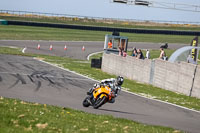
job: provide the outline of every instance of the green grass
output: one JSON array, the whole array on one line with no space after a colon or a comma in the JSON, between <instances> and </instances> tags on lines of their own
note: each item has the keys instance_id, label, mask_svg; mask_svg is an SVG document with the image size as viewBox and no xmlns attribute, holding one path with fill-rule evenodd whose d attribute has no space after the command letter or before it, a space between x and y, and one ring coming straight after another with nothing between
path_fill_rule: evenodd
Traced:
<instances>
[{"instance_id":1,"label":"green grass","mask_svg":"<svg viewBox=\"0 0 200 133\"><path fill-rule=\"evenodd\" d=\"M0 25L0 40L50 40L59 40L64 41L62 40L69 41L104 41L106 33L107 34L112 34L111 32L95 31L77 30L71 29L51 28L42 27L22 26L4 25ZM189 44L190 42L194 37L192 36L164 35L143 34L120 33L121 36L126 36L128 37L130 42L146 42L165 43L165 42L172 43L184 43Z\"/></svg>"},{"instance_id":2,"label":"green grass","mask_svg":"<svg viewBox=\"0 0 200 133\"><path fill-rule=\"evenodd\" d=\"M112 133L124 133L128 132L137 133L174 133L174 132L178 133L182 131L180 131L165 127L158 126L154 126L142 124L129 120L119 118L115 118L109 115L97 115L71 109L52 106L44 104L30 103L23 101L11 99L0 97L0 133L12 133L35 132L44 132L42 133L50 132L54 133L55 132L62 133L60 132L71 133L79 133L83 132L92 133L96 132L97 133L102 133L107 132Z\"/></svg>"},{"instance_id":3,"label":"green grass","mask_svg":"<svg viewBox=\"0 0 200 133\"><path fill-rule=\"evenodd\" d=\"M0 40L10 40L8 39L17 40L58 40L77 41L102 41L104 38L105 34L108 34L105 32L94 31L76 30L67 29L51 28L40 27L22 26L11 26L13 25L6 26L0 25Z\"/></svg>"},{"instance_id":4,"label":"green grass","mask_svg":"<svg viewBox=\"0 0 200 133\"><path fill-rule=\"evenodd\" d=\"M124 87L130 91L138 94L141 95L164 101L165 101L179 105L193 109L198 110L200 110L200 99L193 97L189 97L182 94L180 94L166 90L146 84L142 84L132 80L125 79L123 86ZM68 58L52 56L39 55L29 54L23 54L19 51L9 48L12 52L8 52L7 54L11 54L10 53L18 55L31 56L37 57L44 58L45 61L52 63L57 64L60 66L76 72L81 74L86 75L97 80L101 80L107 78L116 77L115 75L111 75L101 71L100 69L91 68L90 66L90 62L88 60L88 63L84 61L83 63L82 60L77 60ZM6 54L5 49L9 49L7 48L0 48L0 53L2 53Z\"/></svg>"}]
</instances>

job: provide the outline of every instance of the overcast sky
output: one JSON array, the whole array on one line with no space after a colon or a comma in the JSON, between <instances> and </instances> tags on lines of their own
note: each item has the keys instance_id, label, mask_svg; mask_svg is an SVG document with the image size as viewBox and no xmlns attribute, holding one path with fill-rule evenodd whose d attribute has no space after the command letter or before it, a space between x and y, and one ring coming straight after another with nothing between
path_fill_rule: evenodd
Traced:
<instances>
[{"instance_id":1,"label":"overcast sky","mask_svg":"<svg viewBox=\"0 0 200 133\"><path fill-rule=\"evenodd\" d=\"M75 15L87 16L96 17L117 18L128 19L151 20L155 20L176 21L185 21L200 22L200 12L195 12L181 11L165 9L146 7L142 6L128 5L123 4L111 3L110 0L0 0L0 10L16 10L29 11L40 12L57 13ZM200 5L200 0L154 0L152 1L159 2L164 2L183 3L195 5Z\"/></svg>"}]
</instances>

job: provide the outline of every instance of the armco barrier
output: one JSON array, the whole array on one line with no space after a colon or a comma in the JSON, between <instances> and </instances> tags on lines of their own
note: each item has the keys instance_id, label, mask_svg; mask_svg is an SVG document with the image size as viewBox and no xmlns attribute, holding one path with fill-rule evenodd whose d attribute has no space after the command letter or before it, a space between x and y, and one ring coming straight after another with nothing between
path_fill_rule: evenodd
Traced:
<instances>
[{"instance_id":1,"label":"armco barrier","mask_svg":"<svg viewBox=\"0 0 200 133\"><path fill-rule=\"evenodd\" d=\"M61 28L75 29L86 30L101 31L114 32L112 31L119 32L133 33L142 34L158 34L175 35L187 35L196 36L200 36L200 32L196 31L181 31L163 30L148 30L144 29L122 28L105 27L97 26L93 26L79 25L61 24L46 23L34 22L16 21L8 21L8 25L15 25L32 26L44 27Z\"/></svg>"},{"instance_id":2,"label":"armco barrier","mask_svg":"<svg viewBox=\"0 0 200 133\"><path fill-rule=\"evenodd\" d=\"M8 23L6 20L0 19L0 25L7 25Z\"/></svg>"},{"instance_id":3,"label":"armco barrier","mask_svg":"<svg viewBox=\"0 0 200 133\"><path fill-rule=\"evenodd\" d=\"M113 54L105 54L104 52L103 56L102 65L102 70L105 72L116 75L120 75L130 79L145 83L148 83L161 88L172 91L182 93L189 96L191 95L192 96L200 98L200 68L195 65L187 63L182 62L180 63L172 63L158 59L154 60L149 60L147 59L143 60L137 59L133 57L130 56L124 57Z\"/></svg>"}]
</instances>

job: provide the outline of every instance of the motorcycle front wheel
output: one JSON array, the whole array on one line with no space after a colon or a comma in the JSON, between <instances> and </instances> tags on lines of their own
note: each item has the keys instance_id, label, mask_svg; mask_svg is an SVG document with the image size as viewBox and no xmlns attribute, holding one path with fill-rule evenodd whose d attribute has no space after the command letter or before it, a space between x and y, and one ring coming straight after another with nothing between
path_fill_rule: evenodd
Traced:
<instances>
[{"instance_id":1,"label":"motorcycle front wheel","mask_svg":"<svg viewBox=\"0 0 200 133\"><path fill-rule=\"evenodd\" d=\"M83 106L85 107L89 107L90 105L89 101L90 99L89 95L88 97L86 97L83 101Z\"/></svg>"},{"instance_id":2,"label":"motorcycle front wheel","mask_svg":"<svg viewBox=\"0 0 200 133\"><path fill-rule=\"evenodd\" d=\"M104 104L107 98L108 97L104 96L101 98L100 99L100 95L93 106L94 109L97 109Z\"/></svg>"}]
</instances>

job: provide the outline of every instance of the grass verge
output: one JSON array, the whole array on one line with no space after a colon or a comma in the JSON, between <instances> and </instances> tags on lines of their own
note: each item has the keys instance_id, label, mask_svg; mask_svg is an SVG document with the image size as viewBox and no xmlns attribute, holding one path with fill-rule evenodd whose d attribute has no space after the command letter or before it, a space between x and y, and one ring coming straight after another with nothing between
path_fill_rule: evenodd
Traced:
<instances>
[{"instance_id":1,"label":"grass verge","mask_svg":"<svg viewBox=\"0 0 200 133\"><path fill-rule=\"evenodd\" d=\"M110 32L83 30L66 29L56 28L37 27L27 26L22 26L4 25L0 25L0 40L50 40L71 41L104 41L105 38L105 34L113 34ZM168 35L164 35L144 34L124 33L120 33L121 36L126 36L128 37L130 42L144 42L165 43L165 42L172 43L180 43L189 44L190 42L194 37L192 36L188 36Z\"/></svg>"},{"instance_id":2,"label":"grass verge","mask_svg":"<svg viewBox=\"0 0 200 133\"><path fill-rule=\"evenodd\" d=\"M55 132L62 133L60 132L73 133L78 133L83 132L94 133L94 132L98 133L109 132L119 133L123 132L144 133L146 132L151 133L159 132L160 133L179 133L180 131L169 128L158 126L153 126L141 124L133 121L119 118L115 118L111 116L107 115L99 115L91 114L71 109L52 106L44 104L30 103L18 100L11 99L0 97L0 132L5 133L9 133L14 132L12 133L33 132Z\"/></svg>"},{"instance_id":3,"label":"grass verge","mask_svg":"<svg viewBox=\"0 0 200 133\"><path fill-rule=\"evenodd\" d=\"M189 108L197 110L200 110L200 99L193 97L186 96L182 94L180 94L166 90L146 84L137 83L136 81L125 79L123 86L125 89L126 87L128 91L136 93L140 95L169 102ZM90 66L90 62L79 60L72 59L68 58L52 56L41 55L27 54L22 54L20 50L16 51L15 49L9 48L5 48L1 47L0 49L0 53L9 54L11 53L17 55L30 56L35 57L44 58L44 60L51 63L56 64L64 68L66 68L70 70L87 76L93 78L97 80L101 80L107 78L116 77L116 76L108 74L104 72L103 72L99 69L91 68Z\"/></svg>"}]
</instances>

